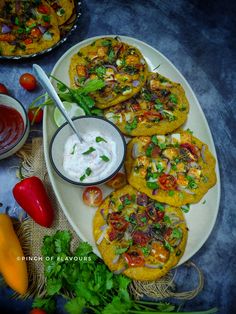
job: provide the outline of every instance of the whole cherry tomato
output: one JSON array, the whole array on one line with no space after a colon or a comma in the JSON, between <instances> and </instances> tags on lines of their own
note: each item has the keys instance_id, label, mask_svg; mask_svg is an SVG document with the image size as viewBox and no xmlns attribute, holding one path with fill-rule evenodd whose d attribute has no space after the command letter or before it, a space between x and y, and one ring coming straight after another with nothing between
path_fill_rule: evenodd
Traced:
<instances>
[{"instance_id":1,"label":"whole cherry tomato","mask_svg":"<svg viewBox=\"0 0 236 314\"><path fill-rule=\"evenodd\" d=\"M113 178L106 183L106 185L112 188L117 189L124 187L126 184L127 183L125 174L120 172L118 172Z\"/></svg>"},{"instance_id":2,"label":"whole cherry tomato","mask_svg":"<svg viewBox=\"0 0 236 314\"><path fill-rule=\"evenodd\" d=\"M19 80L21 86L25 89L29 91L31 91L35 89L37 85L37 82L35 78L32 74L28 73L24 73L23 76L22 74Z\"/></svg>"},{"instance_id":3,"label":"whole cherry tomato","mask_svg":"<svg viewBox=\"0 0 236 314\"><path fill-rule=\"evenodd\" d=\"M83 193L83 200L86 205L94 207L98 207L101 203L103 198L103 195L101 189L97 187L93 186L85 189Z\"/></svg>"},{"instance_id":4,"label":"whole cherry tomato","mask_svg":"<svg viewBox=\"0 0 236 314\"><path fill-rule=\"evenodd\" d=\"M37 108L29 108L28 111L28 117L30 122L39 123L42 121L43 117L43 111L42 109L38 110Z\"/></svg>"},{"instance_id":5,"label":"whole cherry tomato","mask_svg":"<svg viewBox=\"0 0 236 314\"><path fill-rule=\"evenodd\" d=\"M0 93L4 94L8 94L8 90L4 84L0 83Z\"/></svg>"}]
</instances>

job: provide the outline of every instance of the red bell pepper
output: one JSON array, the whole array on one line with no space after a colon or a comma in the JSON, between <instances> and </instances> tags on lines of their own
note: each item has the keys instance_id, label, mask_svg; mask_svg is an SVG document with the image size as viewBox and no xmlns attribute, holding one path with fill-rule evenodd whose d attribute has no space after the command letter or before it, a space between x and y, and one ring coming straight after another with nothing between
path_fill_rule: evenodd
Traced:
<instances>
[{"instance_id":1,"label":"red bell pepper","mask_svg":"<svg viewBox=\"0 0 236 314\"><path fill-rule=\"evenodd\" d=\"M14 197L17 202L28 214L34 221L40 225L45 227L49 227L52 225L54 218L54 211L47 193L45 188L41 180L38 177L34 176L32 177L26 178L21 181L15 185L13 189L13 193Z\"/></svg>"}]
</instances>

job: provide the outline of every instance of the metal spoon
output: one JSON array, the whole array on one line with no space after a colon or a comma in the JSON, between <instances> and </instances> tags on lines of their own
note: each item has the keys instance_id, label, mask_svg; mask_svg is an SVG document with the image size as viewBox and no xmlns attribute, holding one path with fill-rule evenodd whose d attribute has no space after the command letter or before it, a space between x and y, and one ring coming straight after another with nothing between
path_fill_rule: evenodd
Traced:
<instances>
[{"instance_id":1,"label":"metal spoon","mask_svg":"<svg viewBox=\"0 0 236 314\"><path fill-rule=\"evenodd\" d=\"M33 64L33 68L35 72L36 77L39 82L42 86L47 92L50 97L52 98L55 103L55 104L62 114L66 120L69 124L72 129L77 136L80 142L80 143L84 142L83 138L81 136L75 126L73 122L65 109L65 108L56 91L53 86L48 77L44 71L39 65L35 64Z\"/></svg>"}]
</instances>

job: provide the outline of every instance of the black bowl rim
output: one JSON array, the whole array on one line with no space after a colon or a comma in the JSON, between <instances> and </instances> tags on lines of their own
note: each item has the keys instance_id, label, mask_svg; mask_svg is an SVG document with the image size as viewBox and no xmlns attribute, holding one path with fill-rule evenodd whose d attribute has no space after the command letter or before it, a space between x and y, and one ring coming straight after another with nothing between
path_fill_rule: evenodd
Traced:
<instances>
[{"instance_id":1,"label":"black bowl rim","mask_svg":"<svg viewBox=\"0 0 236 314\"><path fill-rule=\"evenodd\" d=\"M11 146L6 150L0 153L0 157L1 156L7 153L13 149L13 148L19 144L24 137L28 129L29 125L29 121L27 113L25 108L21 102L16 98L12 96L5 94L0 93L0 95L3 95L9 98L11 98L15 100L22 108L25 115L25 125L24 132L23 132L21 137ZM2 104L8 107L11 107L7 104ZM18 111L21 116L23 115L16 109L14 109Z\"/></svg>"},{"instance_id":2,"label":"black bowl rim","mask_svg":"<svg viewBox=\"0 0 236 314\"><path fill-rule=\"evenodd\" d=\"M76 17L74 21L73 25L66 35L61 38L58 42L53 45L53 46L39 52L32 54L25 55L19 56L21 55L13 56L1 56L0 54L0 60L23 60L37 57L45 54L50 52L57 47L64 43L75 29L78 27L77 23L80 16L82 15L81 10L81 1L78 1L74 0L74 1L76 5Z\"/></svg>"},{"instance_id":3,"label":"black bowl rim","mask_svg":"<svg viewBox=\"0 0 236 314\"><path fill-rule=\"evenodd\" d=\"M124 149L124 153L121 161L119 165L113 173L107 177L101 180L96 182L82 183L74 181L65 176L59 171L54 162L52 154L52 147L55 139L58 134L61 130L63 128L69 123L67 122L66 122L57 129L52 138L50 142L49 149L49 158L54 170L61 178L70 183L79 186L83 187L90 186L99 185L108 181L116 175L121 168L124 162L126 155L126 150L127 150L125 138L124 136L116 125L110 121L102 117L94 116L81 116L79 117L71 119L73 120L86 119L90 119L90 118L102 120L114 127L119 134L122 140Z\"/></svg>"}]
</instances>

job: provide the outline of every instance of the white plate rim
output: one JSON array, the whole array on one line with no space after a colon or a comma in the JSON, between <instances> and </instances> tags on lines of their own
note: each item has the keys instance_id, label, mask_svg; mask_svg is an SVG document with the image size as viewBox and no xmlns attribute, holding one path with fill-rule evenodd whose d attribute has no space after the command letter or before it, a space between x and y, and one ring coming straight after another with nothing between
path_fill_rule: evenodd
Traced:
<instances>
[{"instance_id":1,"label":"white plate rim","mask_svg":"<svg viewBox=\"0 0 236 314\"><path fill-rule=\"evenodd\" d=\"M63 54L55 64L51 73L53 75L59 65L63 59L67 57L77 46L84 46L95 40L105 37L118 37L126 42L133 41L137 43L145 46L153 50L163 58L177 73L180 77L185 83L189 90L197 106L208 132L211 146L211 150L216 160L216 164L215 168L217 180L218 192L217 191L216 208L213 217L211 221L211 225L208 230L202 238L197 247L192 255L185 259L181 258L177 266L179 266L185 262L198 252L205 243L209 237L215 225L220 206L221 188L221 184L219 168L218 159L213 138L208 122L200 104L196 96L189 83L178 69L168 58L155 48L148 44L138 39L132 37L120 35L109 35L101 35L88 38L80 42L73 46ZM54 179L54 175L52 167L50 163L49 154L49 146L47 140L47 127L46 122L48 113L47 106L44 111L43 126L43 139L44 155L50 181L57 199L64 213L70 224L74 230L83 241L87 241L83 234L80 232L79 228L73 221L65 207L63 203L62 197L58 191ZM94 254L101 256L97 248L98 247L93 247ZM143 54L145 58L145 54L143 53Z\"/></svg>"}]
</instances>

